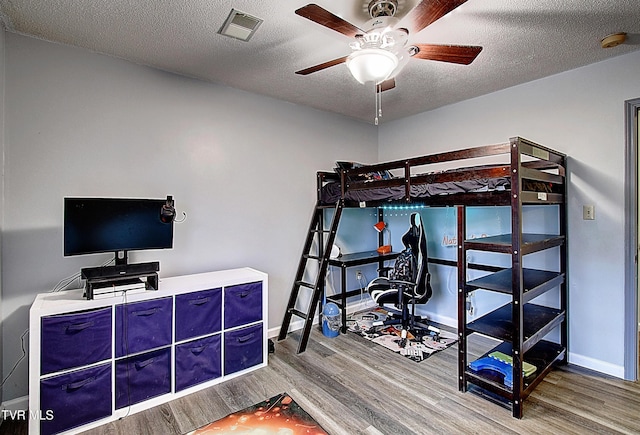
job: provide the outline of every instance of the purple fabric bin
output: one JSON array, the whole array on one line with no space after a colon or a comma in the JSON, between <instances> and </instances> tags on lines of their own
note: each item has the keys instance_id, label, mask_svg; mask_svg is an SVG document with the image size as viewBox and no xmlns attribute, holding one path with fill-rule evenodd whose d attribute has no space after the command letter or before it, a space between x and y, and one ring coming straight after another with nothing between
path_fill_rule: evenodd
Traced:
<instances>
[{"instance_id":1,"label":"purple fabric bin","mask_svg":"<svg viewBox=\"0 0 640 435\"><path fill-rule=\"evenodd\" d=\"M195 340L175 346L175 378L176 391L180 391L192 386L217 378L221 376L221 334Z\"/></svg>"},{"instance_id":2,"label":"purple fabric bin","mask_svg":"<svg viewBox=\"0 0 640 435\"><path fill-rule=\"evenodd\" d=\"M262 320L262 282L251 283L226 287L224 295L224 324L226 329Z\"/></svg>"},{"instance_id":3,"label":"purple fabric bin","mask_svg":"<svg viewBox=\"0 0 640 435\"><path fill-rule=\"evenodd\" d=\"M172 342L172 298L168 297L127 304L117 305L116 310L115 341L116 347L115 352L116 358L168 345Z\"/></svg>"},{"instance_id":4,"label":"purple fabric bin","mask_svg":"<svg viewBox=\"0 0 640 435\"><path fill-rule=\"evenodd\" d=\"M41 434L45 435L57 433L110 416L112 411L112 397L111 364L107 363L89 368L47 378L40 381L40 411L41 419L40 426Z\"/></svg>"},{"instance_id":5,"label":"purple fabric bin","mask_svg":"<svg viewBox=\"0 0 640 435\"><path fill-rule=\"evenodd\" d=\"M221 330L222 292L220 288L206 290L190 293L177 295L175 302L175 314L176 318L175 323L175 340L180 341L195 337L207 335Z\"/></svg>"},{"instance_id":6,"label":"purple fabric bin","mask_svg":"<svg viewBox=\"0 0 640 435\"><path fill-rule=\"evenodd\" d=\"M170 347L130 357L116 361L116 409L118 409L141 402L154 397L170 392L171 388L170 365Z\"/></svg>"},{"instance_id":7,"label":"purple fabric bin","mask_svg":"<svg viewBox=\"0 0 640 435\"><path fill-rule=\"evenodd\" d=\"M41 374L48 374L63 370L87 365L111 358L111 343L112 339L111 322L111 307L100 309L61 315L48 316L41 319Z\"/></svg>"},{"instance_id":8,"label":"purple fabric bin","mask_svg":"<svg viewBox=\"0 0 640 435\"><path fill-rule=\"evenodd\" d=\"M258 324L251 326L231 331L225 332L224 341L225 345L224 352L224 374L227 375L255 366L263 362L263 328L262 324Z\"/></svg>"}]
</instances>

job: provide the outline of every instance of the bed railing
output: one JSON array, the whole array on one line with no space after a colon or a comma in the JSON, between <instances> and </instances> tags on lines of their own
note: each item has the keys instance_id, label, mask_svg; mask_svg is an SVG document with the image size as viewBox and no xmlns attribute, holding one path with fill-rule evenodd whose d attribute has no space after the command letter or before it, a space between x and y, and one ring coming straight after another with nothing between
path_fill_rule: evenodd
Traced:
<instances>
[{"instance_id":1,"label":"bed railing","mask_svg":"<svg viewBox=\"0 0 640 435\"><path fill-rule=\"evenodd\" d=\"M520 180L524 179L557 185L564 185L565 171L565 155L551 149L519 137L514 137L507 143L489 145L368 165L342 170L339 175L326 172L318 172L320 190L320 176L323 181L340 180L343 199L348 191L404 186L405 198L409 202L411 186L428 183L440 183L485 178L511 177L515 181L512 185L521 186ZM488 165L469 166L473 161L493 156L504 156L507 162ZM361 179L367 174L388 172L393 173L393 178L369 179ZM456 169L431 169L438 167L459 165L464 166ZM562 194L555 201L561 200ZM514 179L519 175L519 180Z\"/></svg>"}]
</instances>

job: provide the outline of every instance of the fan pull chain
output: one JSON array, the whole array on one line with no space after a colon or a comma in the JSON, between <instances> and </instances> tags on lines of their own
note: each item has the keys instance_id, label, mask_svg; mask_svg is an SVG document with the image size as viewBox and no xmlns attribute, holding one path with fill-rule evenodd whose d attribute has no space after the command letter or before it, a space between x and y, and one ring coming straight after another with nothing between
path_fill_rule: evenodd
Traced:
<instances>
[{"instance_id":1,"label":"fan pull chain","mask_svg":"<svg viewBox=\"0 0 640 435\"><path fill-rule=\"evenodd\" d=\"M379 118L382 117L381 98L381 87L378 83L374 85L375 97L375 117L374 122L376 126L377 126L379 122Z\"/></svg>"},{"instance_id":2,"label":"fan pull chain","mask_svg":"<svg viewBox=\"0 0 640 435\"><path fill-rule=\"evenodd\" d=\"M375 112L374 123L377 127L379 121L378 120L378 100L377 91L378 85L374 83L375 106Z\"/></svg>"}]
</instances>

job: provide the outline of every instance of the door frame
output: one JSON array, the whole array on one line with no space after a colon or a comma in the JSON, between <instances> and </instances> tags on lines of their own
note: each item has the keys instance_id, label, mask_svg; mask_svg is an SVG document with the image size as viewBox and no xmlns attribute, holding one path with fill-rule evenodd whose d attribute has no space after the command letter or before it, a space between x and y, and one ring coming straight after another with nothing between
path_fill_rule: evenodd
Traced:
<instances>
[{"instance_id":1,"label":"door frame","mask_svg":"<svg viewBox=\"0 0 640 435\"><path fill-rule=\"evenodd\" d=\"M624 316L624 379L634 381L638 379L638 368L639 364L638 353L639 349L638 334L638 265L637 261L638 251L638 193L639 185L638 162L638 113L640 109L640 98L625 101L625 236L625 293Z\"/></svg>"}]
</instances>

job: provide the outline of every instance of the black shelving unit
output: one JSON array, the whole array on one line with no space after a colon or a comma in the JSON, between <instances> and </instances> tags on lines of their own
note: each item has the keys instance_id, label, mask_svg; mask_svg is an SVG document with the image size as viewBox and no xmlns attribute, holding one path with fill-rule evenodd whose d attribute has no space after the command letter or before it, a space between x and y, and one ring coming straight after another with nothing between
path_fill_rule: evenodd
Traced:
<instances>
[{"instance_id":1,"label":"black shelving unit","mask_svg":"<svg viewBox=\"0 0 640 435\"><path fill-rule=\"evenodd\" d=\"M511 233L481 238L467 239L466 213L469 206L464 205L458 206L458 256L458 283L459 383L459 391L471 391L510 408L514 417L521 418L523 414L523 402L535 387L548 373L556 363L567 363L567 343L566 210L565 155L535 144L531 152L515 143L511 155ZM498 344L476 359L485 358L494 352L501 352L511 357L513 383L509 386L498 371L484 369L476 371L470 365L476 358L469 357L467 339L471 334L479 334L496 339ZM523 208L531 205L554 205L557 209L559 234L533 234L523 233ZM543 156L545 161L553 161L558 167L557 173L539 176L533 180L555 184L554 195L534 195L521 189L524 177L530 180L534 174L521 161L523 154L536 158ZM467 281L467 251L492 252L510 256L511 267L502 269L495 266L487 266L487 271L494 267L495 271L479 278ZM510 301L470 322L467 315L467 297L478 289L510 295ZM557 247L554 252L558 252L558 270L541 270L522 267L524 256ZM545 306L531 302L534 298L558 288L558 297L555 306ZM526 363L533 364L536 369L532 375L524 376L523 367ZM557 342L547 339L551 331L556 331Z\"/></svg>"}]
</instances>

